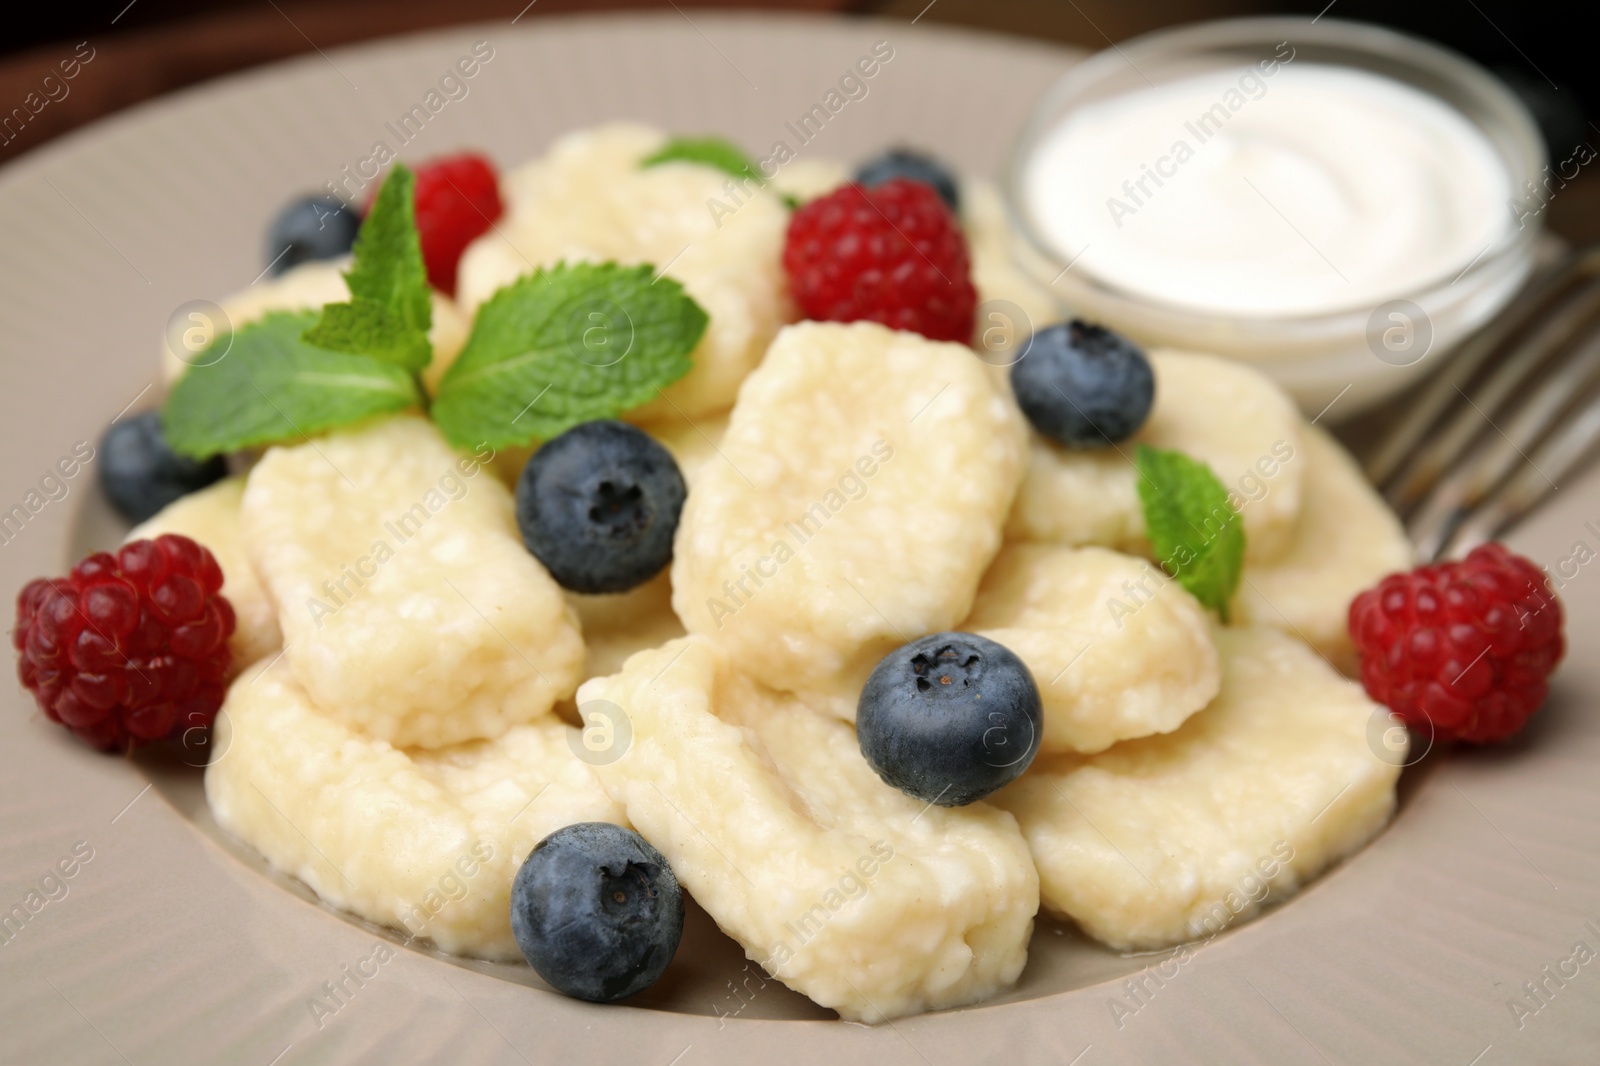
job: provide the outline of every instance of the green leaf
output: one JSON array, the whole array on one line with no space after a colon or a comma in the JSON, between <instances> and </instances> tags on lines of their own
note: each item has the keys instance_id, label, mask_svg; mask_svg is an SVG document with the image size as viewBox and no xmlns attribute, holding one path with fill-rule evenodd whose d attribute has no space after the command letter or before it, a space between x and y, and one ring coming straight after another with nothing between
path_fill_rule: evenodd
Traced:
<instances>
[{"instance_id":1,"label":"green leaf","mask_svg":"<svg viewBox=\"0 0 1600 1066\"><path fill-rule=\"evenodd\" d=\"M427 334L431 324L431 296L415 218L414 175L398 162L384 182L354 244L352 269L345 275L352 297L348 303L326 304L320 318L304 337L306 342L331 351L371 356L415 372L425 368L433 354Z\"/></svg>"},{"instance_id":2,"label":"green leaf","mask_svg":"<svg viewBox=\"0 0 1600 1066\"><path fill-rule=\"evenodd\" d=\"M613 417L648 401L691 369L690 355L709 324L705 311L673 279L655 276L651 265L560 264L506 285L479 309L469 339L441 382L430 413L447 439L454 445L499 447L548 439L582 422Z\"/></svg>"},{"instance_id":3,"label":"green leaf","mask_svg":"<svg viewBox=\"0 0 1600 1066\"><path fill-rule=\"evenodd\" d=\"M168 442L177 452L197 458L273 442L302 439L306 435L380 413L399 411L421 402L413 377L401 367L362 356L329 351L306 343L302 338L319 313L276 312L215 339L208 352L224 347L225 354L214 362L202 360L189 368L173 387L161 413Z\"/></svg>"},{"instance_id":4,"label":"green leaf","mask_svg":"<svg viewBox=\"0 0 1600 1066\"><path fill-rule=\"evenodd\" d=\"M756 166L738 147L725 139L717 137L692 138L678 137L670 140L659 150L641 162L641 168L647 168L673 161L692 162L716 168L736 177L752 179L762 186L766 183Z\"/></svg>"},{"instance_id":5,"label":"green leaf","mask_svg":"<svg viewBox=\"0 0 1600 1066\"><path fill-rule=\"evenodd\" d=\"M1228 621L1228 606L1242 576L1245 536L1240 516L1231 506L1225 486L1206 465L1179 452L1158 449L1140 444L1134 461L1140 476L1138 488L1149 539L1162 566L1204 605L1216 611L1224 622Z\"/></svg>"},{"instance_id":6,"label":"green leaf","mask_svg":"<svg viewBox=\"0 0 1600 1066\"><path fill-rule=\"evenodd\" d=\"M325 350L368 356L413 372L419 371L431 361L432 348L425 329L417 330L414 320L408 320L389 306L357 297L350 303L325 305L315 325L303 336L305 341Z\"/></svg>"}]
</instances>

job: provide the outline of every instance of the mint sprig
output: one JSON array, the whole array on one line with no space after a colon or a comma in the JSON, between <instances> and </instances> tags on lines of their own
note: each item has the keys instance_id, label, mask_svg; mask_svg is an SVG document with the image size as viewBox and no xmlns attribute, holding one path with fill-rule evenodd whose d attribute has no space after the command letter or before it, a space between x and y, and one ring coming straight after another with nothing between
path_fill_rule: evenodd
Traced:
<instances>
[{"instance_id":1,"label":"mint sprig","mask_svg":"<svg viewBox=\"0 0 1600 1066\"><path fill-rule=\"evenodd\" d=\"M657 151L641 161L640 168L648 168L669 162L678 161L696 163L712 167L737 177L752 179L760 186L767 182L755 165L741 149L726 139L718 137L673 137Z\"/></svg>"},{"instance_id":2,"label":"mint sprig","mask_svg":"<svg viewBox=\"0 0 1600 1066\"><path fill-rule=\"evenodd\" d=\"M1229 502L1227 489L1207 465L1178 452L1139 445L1134 461L1139 474L1138 491L1144 514L1147 535L1163 567L1205 606L1215 610L1223 622L1229 621L1229 604L1242 576L1245 536L1240 516Z\"/></svg>"},{"instance_id":3,"label":"mint sprig","mask_svg":"<svg viewBox=\"0 0 1600 1066\"><path fill-rule=\"evenodd\" d=\"M179 453L197 458L302 436L377 414L402 410L420 402L421 394L412 375L399 366L367 357L322 349L304 342L303 337L319 312L273 312L212 343L227 344L225 356L213 364L191 366L174 386L163 409L163 424L168 443Z\"/></svg>"},{"instance_id":4,"label":"mint sprig","mask_svg":"<svg viewBox=\"0 0 1600 1066\"><path fill-rule=\"evenodd\" d=\"M659 390L684 376L691 367L690 354L702 338L709 320L704 310L671 278L655 276L651 265L624 267L617 264L561 263L505 286L479 308L470 339L440 383L430 414L448 441L459 448L485 443L496 448L548 439L584 421L612 417L655 398Z\"/></svg>"},{"instance_id":5,"label":"mint sprig","mask_svg":"<svg viewBox=\"0 0 1600 1066\"><path fill-rule=\"evenodd\" d=\"M292 440L368 417L428 403L418 375L431 362L431 296L415 220L414 176L396 163L361 227L347 281L352 299L306 313L276 312L212 341L229 345L221 359L199 359L172 388L162 413L170 445L183 454L200 458L256 445ZM611 418L647 402L691 369L691 355L710 321L704 310L672 279L657 276L652 265L568 264L540 270L501 289L480 308L462 353L440 382L431 414L446 439L457 448L498 447L549 438L583 421Z\"/></svg>"},{"instance_id":6,"label":"mint sprig","mask_svg":"<svg viewBox=\"0 0 1600 1066\"><path fill-rule=\"evenodd\" d=\"M352 268L344 275L351 293L351 301L325 305L319 320L304 336L307 343L330 351L369 356L415 372L427 367L433 352L427 335L431 324L431 295L415 220L414 175L402 164L396 163L381 187L354 243Z\"/></svg>"}]
</instances>

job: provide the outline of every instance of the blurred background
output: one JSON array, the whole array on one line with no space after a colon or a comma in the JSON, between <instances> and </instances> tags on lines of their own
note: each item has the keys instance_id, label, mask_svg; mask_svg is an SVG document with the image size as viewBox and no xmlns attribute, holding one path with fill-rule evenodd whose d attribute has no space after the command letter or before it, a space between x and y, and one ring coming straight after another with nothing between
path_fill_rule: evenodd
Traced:
<instances>
[{"instance_id":1,"label":"blurred background","mask_svg":"<svg viewBox=\"0 0 1600 1066\"><path fill-rule=\"evenodd\" d=\"M1385 24L1444 43L1495 71L1523 97L1539 121L1552 159L1565 160L1583 143L1600 149L1600 128L1590 119L1600 98L1600 73L1587 32L1574 20L1584 7L1547 0L1345 0L1298 2L1231 0L922 0L775 0L739 3L707 3L691 0L360 0L68 0L64 3L7 6L0 18L0 167L76 127L163 93L278 59L379 37L465 22L543 19L575 13L727 9L795 10L896 18L1018 35L1094 50L1166 26L1218 17L1278 13L1360 20ZM1600 168L1586 169L1550 204L1548 226L1574 241L1600 240ZM93 64L86 74L47 91L42 80L74 55Z\"/></svg>"}]
</instances>

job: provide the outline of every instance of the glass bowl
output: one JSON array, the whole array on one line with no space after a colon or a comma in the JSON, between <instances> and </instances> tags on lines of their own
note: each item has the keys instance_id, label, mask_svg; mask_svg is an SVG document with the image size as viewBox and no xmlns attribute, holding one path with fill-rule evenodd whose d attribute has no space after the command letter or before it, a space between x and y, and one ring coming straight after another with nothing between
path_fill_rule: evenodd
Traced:
<instances>
[{"instance_id":1,"label":"glass bowl","mask_svg":"<svg viewBox=\"0 0 1600 1066\"><path fill-rule=\"evenodd\" d=\"M1375 306L1299 315L1201 311L1127 289L1095 275L1089 264L1066 261L1047 239L1026 194L1027 166L1046 136L1074 109L1155 85L1271 59L1283 41L1294 49L1293 61L1358 68L1402 82L1450 106L1483 134L1504 166L1514 196L1523 196L1543 178L1545 151L1532 116L1501 82L1463 57L1425 41L1376 26L1329 19L1270 17L1215 21L1153 33L1107 49L1073 68L1042 95L1023 127L1008 166L1003 187L1018 235L1014 252L1021 265L1052 292L1073 315L1111 326L1147 345L1209 352L1252 362L1284 386L1310 414L1340 400L1329 420L1349 417L1400 390L1440 364L1455 345L1504 306L1530 274L1539 244L1541 211L1518 214L1514 200L1500 235L1453 279L1421 278L1396 290Z\"/></svg>"}]
</instances>

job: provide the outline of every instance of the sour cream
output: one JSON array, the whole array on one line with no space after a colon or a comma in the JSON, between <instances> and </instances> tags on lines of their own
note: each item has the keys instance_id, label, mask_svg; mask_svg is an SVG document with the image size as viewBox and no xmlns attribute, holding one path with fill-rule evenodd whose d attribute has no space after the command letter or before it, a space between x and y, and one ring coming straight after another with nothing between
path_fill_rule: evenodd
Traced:
<instances>
[{"instance_id":1,"label":"sour cream","mask_svg":"<svg viewBox=\"0 0 1600 1066\"><path fill-rule=\"evenodd\" d=\"M1188 77L1077 107L1040 138L1021 175L1020 190L1038 235L1065 264L1125 293L1192 310L1244 316L1297 316L1365 308L1455 277L1502 240L1515 223L1509 169L1487 137L1462 114L1430 94L1365 70L1293 60L1288 57Z\"/></svg>"}]
</instances>

